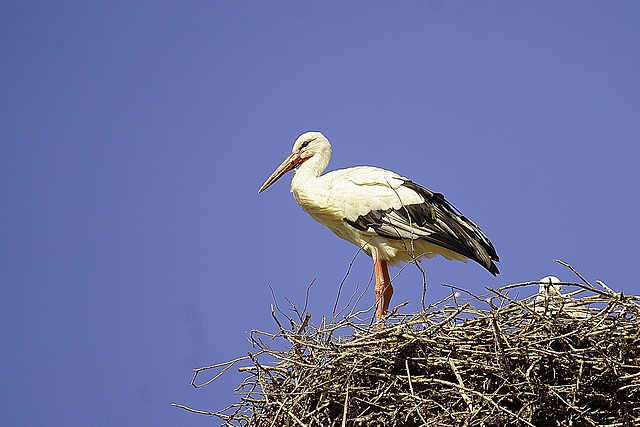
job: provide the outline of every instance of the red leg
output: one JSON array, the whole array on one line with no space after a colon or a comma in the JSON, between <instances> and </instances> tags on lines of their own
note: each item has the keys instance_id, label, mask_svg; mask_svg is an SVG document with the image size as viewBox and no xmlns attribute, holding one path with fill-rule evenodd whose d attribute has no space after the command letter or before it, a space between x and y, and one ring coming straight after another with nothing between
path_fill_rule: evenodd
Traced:
<instances>
[{"instance_id":1,"label":"red leg","mask_svg":"<svg viewBox=\"0 0 640 427\"><path fill-rule=\"evenodd\" d=\"M384 301L383 308L383 314L386 315L389 307L390 301L394 292L391 282L387 266L387 262L383 261L382 269L385 282L384 296L383 301Z\"/></svg>"},{"instance_id":2,"label":"red leg","mask_svg":"<svg viewBox=\"0 0 640 427\"><path fill-rule=\"evenodd\" d=\"M374 260L374 268L376 279L375 291L376 295L376 303L377 307L376 314L376 318L379 322L386 315L393 292L391 282L388 271L387 262L384 260Z\"/></svg>"}]
</instances>

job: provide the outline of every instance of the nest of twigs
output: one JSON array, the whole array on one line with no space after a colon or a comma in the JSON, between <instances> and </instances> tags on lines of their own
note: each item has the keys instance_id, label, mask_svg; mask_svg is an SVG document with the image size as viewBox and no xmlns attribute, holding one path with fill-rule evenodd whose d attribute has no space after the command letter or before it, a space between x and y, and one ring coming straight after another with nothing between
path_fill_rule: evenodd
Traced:
<instances>
[{"instance_id":1,"label":"nest of twigs","mask_svg":"<svg viewBox=\"0 0 640 427\"><path fill-rule=\"evenodd\" d=\"M236 392L241 396L239 402L219 412L198 411L181 405L175 406L217 417L227 426L416 426L424 425L467 426L640 426L640 308L638 298L615 293L599 280L595 287L582 278L582 282L561 283L527 282L496 289L481 297L454 288L449 297L416 314L391 314L384 328L359 318L360 313L353 313L326 325L314 326L303 312L290 319L286 328L274 313L280 331L273 333L253 331L250 338L257 351L236 360L196 370L193 386L207 385L237 363L250 362L239 369L248 374ZM222 370L206 383L196 384L198 375L210 369ZM525 288L538 293L519 299Z\"/></svg>"}]
</instances>

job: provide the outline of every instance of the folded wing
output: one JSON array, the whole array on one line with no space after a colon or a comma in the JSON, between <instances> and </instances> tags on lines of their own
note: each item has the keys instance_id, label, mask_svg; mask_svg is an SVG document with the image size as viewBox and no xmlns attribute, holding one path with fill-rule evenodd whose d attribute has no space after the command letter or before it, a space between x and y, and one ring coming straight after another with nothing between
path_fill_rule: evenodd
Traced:
<instances>
[{"instance_id":1,"label":"folded wing","mask_svg":"<svg viewBox=\"0 0 640 427\"><path fill-rule=\"evenodd\" d=\"M372 231L382 237L393 239L416 240L421 239L452 251L477 262L494 275L500 273L494 262L500 260L491 242L478 226L463 215L439 193L435 193L406 179L402 183L402 191L394 190L400 200L395 206L387 209L372 209L368 213L358 216L354 221L344 217L345 222L356 229L363 231ZM410 199L413 203L405 203L401 200L400 193L407 194L407 189L412 192ZM414 203L417 195L420 202Z\"/></svg>"}]
</instances>

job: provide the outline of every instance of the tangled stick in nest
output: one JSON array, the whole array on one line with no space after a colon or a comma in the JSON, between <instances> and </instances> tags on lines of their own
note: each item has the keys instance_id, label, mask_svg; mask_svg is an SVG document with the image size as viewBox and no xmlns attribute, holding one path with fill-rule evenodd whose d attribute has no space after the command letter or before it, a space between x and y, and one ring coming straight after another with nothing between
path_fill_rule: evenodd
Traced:
<instances>
[{"instance_id":1,"label":"tangled stick in nest","mask_svg":"<svg viewBox=\"0 0 640 427\"><path fill-rule=\"evenodd\" d=\"M196 387L207 385L238 363L250 363L238 369L248 374L236 391L241 396L239 402L217 412L197 411L182 405L175 405L185 409L218 417L225 426L404 426L427 425L469 426L524 426L589 425L630 426L640 424L640 306L636 297L617 294L600 281L593 286L572 269L583 282L554 283L571 292L542 292L523 298L511 294L535 285L549 285L544 281L524 282L496 289L481 297L452 287L452 295L416 314L392 314L388 327L382 330L359 318L362 313L355 312L317 327L312 324L308 313L296 312L296 318L285 316L291 326L286 329L273 311L279 330L276 334L252 330L251 341L259 351L225 363L196 369L192 384ZM211 369L222 370L210 380L197 385L198 376ZM284 350L274 350L273 340L284 340Z\"/></svg>"}]
</instances>

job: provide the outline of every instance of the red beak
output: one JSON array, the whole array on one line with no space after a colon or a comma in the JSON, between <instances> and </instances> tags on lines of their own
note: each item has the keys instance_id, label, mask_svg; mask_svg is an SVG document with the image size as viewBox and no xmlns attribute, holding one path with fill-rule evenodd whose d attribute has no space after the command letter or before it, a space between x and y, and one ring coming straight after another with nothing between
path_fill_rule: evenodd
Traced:
<instances>
[{"instance_id":1,"label":"red beak","mask_svg":"<svg viewBox=\"0 0 640 427\"><path fill-rule=\"evenodd\" d=\"M277 168L258 190L258 194L262 192L268 188L286 173L305 161L306 159L301 158L298 153L294 153L292 152Z\"/></svg>"}]
</instances>

